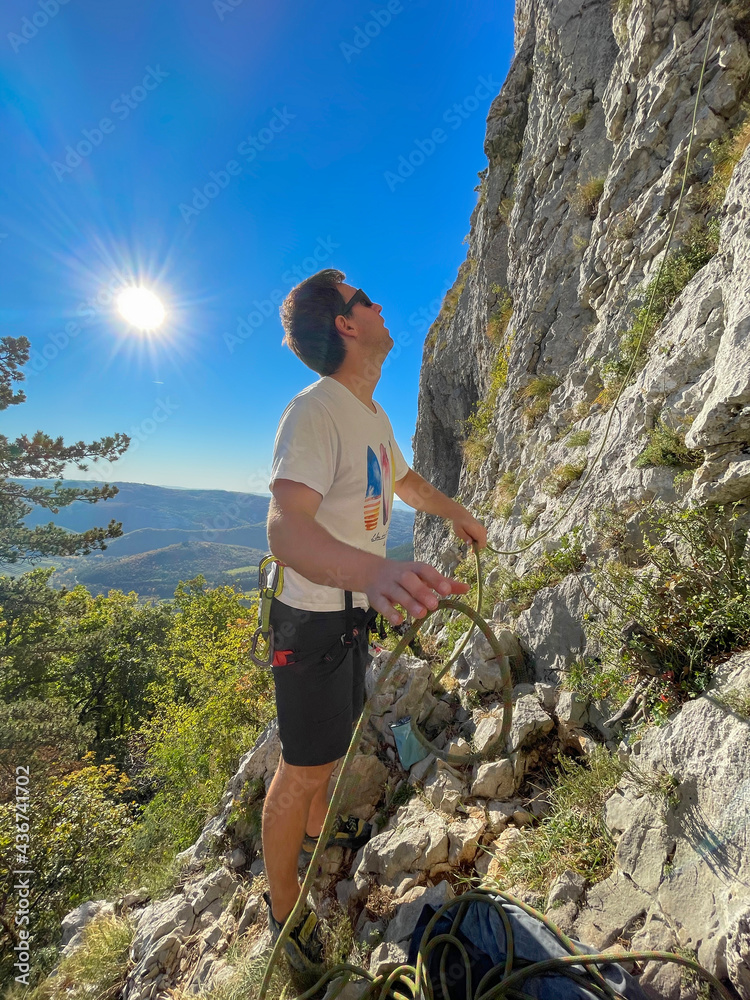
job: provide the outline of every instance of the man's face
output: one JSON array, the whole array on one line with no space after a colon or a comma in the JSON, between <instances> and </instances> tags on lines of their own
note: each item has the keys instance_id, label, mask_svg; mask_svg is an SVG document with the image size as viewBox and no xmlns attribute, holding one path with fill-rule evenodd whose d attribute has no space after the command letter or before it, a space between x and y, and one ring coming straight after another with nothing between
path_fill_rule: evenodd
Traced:
<instances>
[{"instance_id":1,"label":"man's face","mask_svg":"<svg viewBox=\"0 0 750 1000\"><path fill-rule=\"evenodd\" d=\"M394 342L382 318L382 306L374 301L371 307L366 306L361 302L357 302L346 315L344 319L356 329L363 347L371 347L379 352L383 351L387 354ZM345 283L339 283L337 287L343 298L347 302L351 299L357 289Z\"/></svg>"}]
</instances>

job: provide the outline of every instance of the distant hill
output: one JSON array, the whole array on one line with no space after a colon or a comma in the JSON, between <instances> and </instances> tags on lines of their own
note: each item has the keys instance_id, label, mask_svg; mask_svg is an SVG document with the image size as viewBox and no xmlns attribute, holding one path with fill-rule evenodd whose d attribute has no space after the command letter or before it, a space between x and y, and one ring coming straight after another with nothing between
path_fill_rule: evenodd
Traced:
<instances>
[{"instance_id":1,"label":"distant hill","mask_svg":"<svg viewBox=\"0 0 750 1000\"><path fill-rule=\"evenodd\" d=\"M133 590L145 597L171 598L178 583L202 573L211 587L230 582L243 589L254 589L257 584L257 564L269 550L265 524L271 497L220 490L189 490L115 481L119 491L114 498L94 504L79 500L55 514L38 507L24 519L29 527L52 522L77 533L96 526L105 526L111 518L122 523L123 535L107 543L107 550L82 557L45 559L36 564L56 567L51 585L71 587L80 582L93 593L106 594L109 589ZM387 554L400 559L413 559L413 537L414 511L393 505L389 533ZM17 576L31 568L28 564L11 566L0 564L0 574ZM90 489L96 482L64 479L63 486ZM27 485L53 486L55 480L15 479Z\"/></svg>"},{"instance_id":2,"label":"distant hill","mask_svg":"<svg viewBox=\"0 0 750 1000\"><path fill-rule=\"evenodd\" d=\"M60 560L61 565L54 574L51 581L54 586L71 588L82 583L92 594L106 594L111 588L128 592L132 590L145 598L171 599L179 581L186 581L202 573L209 586L230 585L249 591L257 588L257 566L265 551L239 546L233 546L200 541L186 541L147 552L116 558L108 558L103 554L80 558Z\"/></svg>"}]
</instances>

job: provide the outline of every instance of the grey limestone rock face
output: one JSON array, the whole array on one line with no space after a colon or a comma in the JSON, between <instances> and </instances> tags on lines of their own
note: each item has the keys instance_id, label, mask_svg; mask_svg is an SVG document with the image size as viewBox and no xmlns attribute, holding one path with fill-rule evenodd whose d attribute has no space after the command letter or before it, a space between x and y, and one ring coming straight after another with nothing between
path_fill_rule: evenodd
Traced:
<instances>
[{"instance_id":1,"label":"grey limestone rock face","mask_svg":"<svg viewBox=\"0 0 750 1000\"><path fill-rule=\"evenodd\" d=\"M622 394L613 415L600 400L602 365L614 358L664 260L688 157L695 100L714 4L708 0L634 0L628 5L518 0L515 27L516 53L504 84L488 113L480 197L471 217L468 254L451 292L456 306L442 310L425 342L414 448L416 470L481 515L496 549L517 550L538 532L550 531L542 545L554 548L561 537L609 506L661 500L721 504L750 497L750 151L739 160L722 204L713 210L700 201L701 187L713 174L711 143L741 122L750 86L747 30L734 7L718 5L690 150L686 187L669 253L687 245L693 226L706 226L712 214L718 221L718 251L690 279L651 338L645 363ZM512 626L532 656L537 680L553 680L587 649L582 624L588 606L574 579L540 592ZM507 295L512 305L503 341L508 351L507 377L495 396L482 458L467 463L461 450L469 416L488 395L491 375L500 347L487 333L490 318ZM673 468L636 464L658 422L678 430L703 459L685 495L675 489ZM415 557L438 564L449 543L449 525L419 513L415 525ZM588 463L579 499L568 509L578 481L557 497L548 487L550 474L563 464ZM518 492L500 516L494 490L505 473L516 473ZM542 553L539 543L502 562L523 575ZM548 388L532 413L521 395L534 379L546 380ZM589 442L569 447L569 431L586 432ZM593 183L597 194L586 202L586 186ZM538 511L532 529L522 521Z\"/></svg>"},{"instance_id":2,"label":"grey limestone rock face","mask_svg":"<svg viewBox=\"0 0 750 1000\"><path fill-rule=\"evenodd\" d=\"M750 653L732 656L709 692L683 706L680 712L662 727L647 730L633 756L631 769L606 804L605 820L616 841L616 872L607 880L589 889L576 925L576 936L596 946L636 929L633 945L670 948L677 945L695 952L700 963L716 976L729 979L740 994L748 989L748 919L750 867L747 839L750 826L750 723L731 709L730 692L750 690ZM669 996L680 997L679 975L653 964L646 965L645 980Z\"/></svg>"}]
</instances>

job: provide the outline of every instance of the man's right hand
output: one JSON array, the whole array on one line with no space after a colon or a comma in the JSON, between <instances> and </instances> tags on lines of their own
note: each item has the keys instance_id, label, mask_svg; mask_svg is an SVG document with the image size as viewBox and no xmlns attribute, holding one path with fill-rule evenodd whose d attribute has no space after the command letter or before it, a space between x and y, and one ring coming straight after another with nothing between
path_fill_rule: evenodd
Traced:
<instances>
[{"instance_id":1,"label":"man's right hand","mask_svg":"<svg viewBox=\"0 0 750 1000\"><path fill-rule=\"evenodd\" d=\"M422 617L437 607L439 598L435 591L443 598L453 594L466 594L470 588L469 584L443 575L427 563L419 562L407 562L385 559L378 563L365 589L371 606L386 617L393 625L400 625L405 618L394 608L397 603L416 618Z\"/></svg>"}]
</instances>

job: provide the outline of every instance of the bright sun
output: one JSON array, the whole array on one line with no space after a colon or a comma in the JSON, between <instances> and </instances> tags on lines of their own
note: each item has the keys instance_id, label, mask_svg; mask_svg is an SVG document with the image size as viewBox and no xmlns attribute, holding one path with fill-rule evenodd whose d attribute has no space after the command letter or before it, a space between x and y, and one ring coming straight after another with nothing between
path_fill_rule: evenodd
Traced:
<instances>
[{"instance_id":1,"label":"bright sun","mask_svg":"<svg viewBox=\"0 0 750 1000\"><path fill-rule=\"evenodd\" d=\"M118 296L116 302L119 313L127 322L138 329L148 331L156 329L163 323L166 314L164 306L156 294L148 289L141 287L131 287L122 291Z\"/></svg>"}]
</instances>

